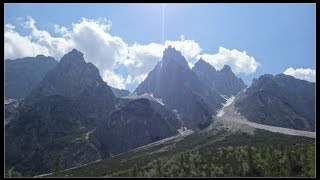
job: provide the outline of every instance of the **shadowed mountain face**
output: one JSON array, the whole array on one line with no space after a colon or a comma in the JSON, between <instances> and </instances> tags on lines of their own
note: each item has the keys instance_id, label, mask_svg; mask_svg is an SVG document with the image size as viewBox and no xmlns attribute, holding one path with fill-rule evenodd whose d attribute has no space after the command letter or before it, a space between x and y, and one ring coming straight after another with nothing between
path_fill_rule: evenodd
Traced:
<instances>
[{"instance_id":1,"label":"shadowed mountain face","mask_svg":"<svg viewBox=\"0 0 320 180\"><path fill-rule=\"evenodd\" d=\"M58 62L54 58L41 55L39 55L35 57L28 57L20 59L10 60L11 59L5 60L5 98L13 99L26 97L30 93L32 89L36 87L46 74L56 66Z\"/></svg>"},{"instance_id":2,"label":"shadowed mountain face","mask_svg":"<svg viewBox=\"0 0 320 180\"><path fill-rule=\"evenodd\" d=\"M315 83L308 82L303 80L295 79L294 77L282 74L275 75L277 76L269 75L264 75L255 80L251 86L246 91L235 103L236 110L246 117L250 121L263 124L283 127L301 130L315 131Z\"/></svg>"},{"instance_id":3,"label":"shadowed mountain face","mask_svg":"<svg viewBox=\"0 0 320 180\"><path fill-rule=\"evenodd\" d=\"M158 103L141 97L141 99L129 100L118 110L111 114L108 121L106 121L94 131L93 137L100 143L96 146L101 149L105 156L113 155L127 151L138 147L144 145L172 136L178 133L177 129L182 125L173 113L165 107Z\"/></svg>"},{"instance_id":4,"label":"shadowed mountain face","mask_svg":"<svg viewBox=\"0 0 320 180\"><path fill-rule=\"evenodd\" d=\"M224 66L220 71L216 71L216 69L208 63L201 59L194 65L192 69L205 84L213 89L215 89L219 94L224 95L228 97L235 95L242 90L246 88L246 86L242 80L241 78L237 78L228 65L224 65Z\"/></svg>"},{"instance_id":5,"label":"shadowed mountain face","mask_svg":"<svg viewBox=\"0 0 320 180\"><path fill-rule=\"evenodd\" d=\"M69 168L80 163L86 163L99 158L99 153L89 141L83 141L78 137L95 127L105 119L115 108L115 98L109 86L102 80L96 67L90 63L86 63L81 52L73 50L62 58L55 68L48 72L44 78L32 92L21 102L17 108L18 113L15 113L15 117L6 125L6 148L6 164L14 166L23 172L27 171L31 174L34 172L47 172L52 170L52 163L57 155L61 153L70 159L62 164L62 168ZM81 148L76 149L79 145L87 148L82 148L84 156L77 155Z\"/></svg>"},{"instance_id":6,"label":"shadowed mountain face","mask_svg":"<svg viewBox=\"0 0 320 180\"><path fill-rule=\"evenodd\" d=\"M43 97L54 95L59 95L66 98L69 98L77 104L78 111L85 112L88 124L94 124L108 116L110 112L114 109L115 99L116 99L111 89L102 79L97 68L91 63L86 63L81 52L74 49L62 57L57 67L47 74L37 88L33 90L30 96L25 101L26 104L31 103Z\"/></svg>"},{"instance_id":7,"label":"shadowed mountain face","mask_svg":"<svg viewBox=\"0 0 320 180\"><path fill-rule=\"evenodd\" d=\"M180 53L170 46L164 51L164 52L162 61L158 63L154 69L150 72L145 80L136 88L135 92L139 95L146 93L153 94L154 97L162 99L162 102L171 109L176 109L181 115L186 127L194 129L202 128L209 124L212 114L216 114L216 110L220 108L222 104L225 100L214 90L205 85L189 67L186 60Z\"/></svg>"}]
</instances>

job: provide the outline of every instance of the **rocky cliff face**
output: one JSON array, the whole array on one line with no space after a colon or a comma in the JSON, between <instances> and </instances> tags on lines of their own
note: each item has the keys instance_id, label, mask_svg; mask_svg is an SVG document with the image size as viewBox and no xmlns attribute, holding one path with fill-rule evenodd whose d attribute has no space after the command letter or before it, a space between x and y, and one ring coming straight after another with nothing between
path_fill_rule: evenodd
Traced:
<instances>
[{"instance_id":1,"label":"rocky cliff face","mask_svg":"<svg viewBox=\"0 0 320 180\"><path fill-rule=\"evenodd\" d=\"M97 68L91 63L86 63L81 52L74 49L62 57L56 68L55 68L47 74L36 89L34 89L24 102L24 104L31 104L45 96L59 95L63 97L68 98L74 103L81 114L86 114L86 122L90 124L96 124L104 118L108 116L110 112L114 110L115 99L116 99L110 87L102 79Z\"/></svg>"},{"instance_id":2,"label":"rocky cliff face","mask_svg":"<svg viewBox=\"0 0 320 180\"><path fill-rule=\"evenodd\" d=\"M13 99L26 97L31 91L34 88L40 83L44 76L57 65L58 61L51 57L47 57L42 55L39 55L35 57L28 57L20 59L11 60L9 59L4 61L5 65L5 98Z\"/></svg>"},{"instance_id":3,"label":"rocky cliff face","mask_svg":"<svg viewBox=\"0 0 320 180\"><path fill-rule=\"evenodd\" d=\"M150 93L156 98L162 99L163 103L171 109L175 109L180 113L185 124L188 128L197 129L202 128L211 122L211 115L216 113L216 110L220 108L225 100L214 90L205 85L189 67L185 59L180 52L169 46L164 52L162 60L156 66L148 75L146 79L136 88L135 92L139 95L146 93Z\"/></svg>"},{"instance_id":4,"label":"rocky cliff face","mask_svg":"<svg viewBox=\"0 0 320 180\"><path fill-rule=\"evenodd\" d=\"M158 103L144 98L139 99L129 100L123 106L123 107L111 114L108 121L104 122L93 134L94 138L100 143L97 145L106 156L114 155L120 153L148 144L161 139L166 138L178 133L177 129L181 126L178 120L172 112L165 107Z\"/></svg>"},{"instance_id":5,"label":"rocky cliff face","mask_svg":"<svg viewBox=\"0 0 320 180\"><path fill-rule=\"evenodd\" d=\"M269 125L290 128L300 130L315 131L315 83L313 83L302 80L295 79L294 77L282 74L275 75L277 76L269 75L264 75L255 80L251 86L246 91L242 97L235 102L236 110L246 117L249 121Z\"/></svg>"},{"instance_id":6,"label":"rocky cliff face","mask_svg":"<svg viewBox=\"0 0 320 180\"><path fill-rule=\"evenodd\" d=\"M43 173L52 171L52 164L56 155L62 152L71 155L66 157L70 160L75 157L74 161L66 161L64 167L69 167L80 163L85 163L91 160L99 158L98 152L92 153L92 148L87 148L77 149L73 146L79 147L74 142L78 138L91 129L96 127L100 123L115 109L115 98L109 86L102 80L96 67L90 63L86 63L81 52L73 50L62 58L55 68L48 72L41 82L32 91L19 105L17 109L19 115L13 119L7 124L5 136L6 164L13 166L27 173ZM92 147L88 141L85 142L77 141L84 146ZM81 155L76 156L78 151Z\"/></svg>"},{"instance_id":7,"label":"rocky cliff face","mask_svg":"<svg viewBox=\"0 0 320 180\"><path fill-rule=\"evenodd\" d=\"M205 84L213 89L215 89L219 94L224 95L228 97L235 95L242 90L246 88L246 86L242 80L242 79L237 77L232 71L230 67L228 65L224 65L224 66L220 71L216 71L216 69L208 63L206 62L202 59L200 59L194 66L192 69Z\"/></svg>"}]
</instances>

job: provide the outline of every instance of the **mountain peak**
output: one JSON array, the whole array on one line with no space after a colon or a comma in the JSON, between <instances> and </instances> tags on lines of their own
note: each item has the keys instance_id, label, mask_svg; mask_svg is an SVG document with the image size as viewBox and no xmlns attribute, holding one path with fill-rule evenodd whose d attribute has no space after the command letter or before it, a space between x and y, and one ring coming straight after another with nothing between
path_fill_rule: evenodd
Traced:
<instances>
[{"instance_id":1,"label":"mountain peak","mask_svg":"<svg viewBox=\"0 0 320 180\"><path fill-rule=\"evenodd\" d=\"M195 63L198 64L207 64L207 62L201 58Z\"/></svg>"},{"instance_id":2,"label":"mountain peak","mask_svg":"<svg viewBox=\"0 0 320 180\"><path fill-rule=\"evenodd\" d=\"M164 50L177 50L175 48L170 45Z\"/></svg>"},{"instance_id":3,"label":"mountain peak","mask_svg":"<svg viewBox=\"0 0 320 180\"><path fill-rule=\"evenodd\" d=\"M261 79L272 79L275 77L271 74L263 74L265 75L261 75L258 79L258 80Z\"/></svg>"},{"instance_id":4,"label":"mountain peak","mask_svg":"<svg viewBox=\"0 0 320 180\"><path fill-rule=\"evenodd\" d=\"M286 74L281 73L274 76L274 77L278 79L283 79L288 78L286 79L291 79L295 78L296 80L296 78L290 75L286 75Z\"/></svg>"},{"instance_id":5,"label":"mountain peak","mask_svg":"<svg viewBox=\"0 0 320 180\"><path fill-rule=\"evenodd\" d=\"M224 65L224 66L221 70L217 71L216 70L213 66L206 62L202 59L200 59L194 66L192 69L202 81L206 83L206 85L214 89L221 94L225 95L229 97L233 95L235 95L240 91L246 87L246 86L243 81L234 74L231 69L229 65Z\"/></svg>"},{"instance_id":6,"label":"mountain peak","mask_svg":"<svg viewBox=\"0 0 320 180\"><path fill-rule=\"evenodd\" d=\"M83 53L75 49L74 49L62 57L60 61L54 69L46 74L46 75L42 80L39 87L35 90L33 95L36 96L61 95L65 97L75 97L96 95L108 97L107 99L113 99L113 94L109 86L102 79L97 68L91 63L86 63Z\"/></svg>"},{"instance_id":7,"label":"mountain peak","mask_svg":"<svg viewBox=\"0 0 320 180\"><path fill-rule=\"evenodd\" d=\"M40 54L35 57L37 60L44 61L56 61L53 57L49 56L45 56L45 55Z\"/></svg>"},{"instance_id":8,"label":"mountain peak","mask_svg":"<svg viewBox=\"0 0 320 180\"><path fill-rule=\"evenodd\" d=\"M221 70L221 71L228 72L232 72L231 67L228 65L224 65L222 69Z\"/></svg>"},{"instance_id":9,"label":"mountain peak","mask_svg":"<svg viewBox=\"0 0 320 180\"><path fill-rule=\"evenodd\" d=\"M73 49L73 50L64 55L61 59L60 62L72 62L85 63L84 56L83 58L83 53L75 49Z\"/></svg>"},{"instance_id":10,"label":"mountain peak","mask_svg":"<svg viewBox=\"0 0 320 180\"><path fill-rule=\"evenodd\" d=\"M168 66L167 65L172 63L173 62L183 67L188 68L190 69L186 60L183 55L182 55L180 51L177 50L170 45L164 50L162 62L164 66Z\"/></svg>"},{"instance_id":11,"label":"mountain peak","mask_svg":"<svg viewBox=\"0 0 320 180\"><path fill-rule=\"evenodd\" d=\"M162 65L158 65L150 72L145 80L136 88L135 93L142 95L146 93L153 94L153 97L161 99L164 104L171 109L176 109L179 113L184 124L187 128L191 128L196 130L204 127L211 119L211 115L214 114L217 109L219 109L224 101L224 99L200 80L197 76L195 72L190 69L186 60L180 52L170 46L165 49L162 61L161 60Z\"/></svg>"},{"instance_id":12,"label":"mountain peak","mask_svg":"<svg viewBox=\"0 0 320 180\"><path fill-rule=\"evenodd\" d=\"M199 58L198 62L205 62L203 58L201 56L200 59Z\"/></svg>"},{"instance_id":13,"label":"mountain peak","mask_svg":"<svg viewBox=\"0 0 320 180\"><path fill-rule=\"evenodd\" d=\"M75 54L82 56L83 56L83 53L79 51L76 49L72 49L72 51L71 51L67 54L72 53L70 54L74 54L77 55Z\"/></svg>"},{"instance_id":14,"label":"mountain peak","mask_svg":"<svg viewBox=\"0 0 320 180\"><path fill-rule=\"evenodd\" d=\"M41 54L40 54L35 57L37 58L45 58L47 56L45 56ZM48 55L48 57L49 57L49 56Z\"/></svg>"},{"instance_id":15,"label":"mountain peak","mask_svg":"<svg viewBox=\"0 0 320 180\"><path fill-rule=\"evenodd\" d=\"M164 56L167 55L180 55L181 57L181 52L176 50L175 48L170 45L164 50Z\"/></svg>"},{"instance_id":16,"label":"mountain peak","mask_svg":"<svg viewBox=\"0 0 320 180\"><path fill-rule=\"evenodd\" d=\"M199 73L204 72L212 72L212 73L216 72L216 69L211 65L207 62L201 58L195 63L195 64L192 69L192 70L197 71L199 71Z\"/></svg>"}]
</instances>

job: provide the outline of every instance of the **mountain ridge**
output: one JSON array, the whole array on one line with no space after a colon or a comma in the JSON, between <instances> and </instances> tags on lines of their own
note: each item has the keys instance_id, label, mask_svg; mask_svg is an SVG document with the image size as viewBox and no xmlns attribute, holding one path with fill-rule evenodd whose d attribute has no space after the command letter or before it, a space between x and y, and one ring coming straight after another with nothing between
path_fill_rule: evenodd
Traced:
<instances>
[{"instance_id":1,"label":"mountain ridge","mask_svg":"<svg viewBox=\"0 0 320 180\"><path fill-rule=\"evenodd\" d=\"M237 77L232 71L230 66L228 65L224 65L222 69L218 71L212 66L208 63L206 62L202 59L200 59L200 60L196 62L192 69L197 75L205 84L211 88L216 90L219 94L224 95L228 97L235 95L242 90L247 87L244 83L242 79Z\"/></svg>"},{"instance_id":2,"label":"mountain ridge","mask_svg":"<svg viewBox=\"0 0 320 180\"><path fill-rule=\"evenodd\" d=\"M53 58L49 56L47 57L43 55L38 55L35 57L28 57L15 59L13 60L9 59L5 60L4 64L5 68L5 98L12 99L17 99L26 97L27 95L31 93L32 89L36 87L39 82L43 79L47 72L53 69L59 62Z\"/></svg>"},{"instance_id":3,"label":"mountain ridge","mask_svg":"<svg viewBox=\"0 0 320 180\"><path fill-rule=\"evenodd\" d=\"M315 131L315 83L313 83L297 79L291 76L280 74L274 76L269 74L261 76L249 87L241 98L237 101L235 105L240 113L247 117L249 121L255 122L267 125L280 126L280 127L291 128L299 130L306 130Z\"/></svg>"},{"instance_id":4,"label":"mountain ridge","mask_svg":"<svg viewBox=\"0 0 320 180\"><path fill-rule=\"evenodd\" d=\"M136 88L135 92L139 95L146 93L150 93L156 98L162 99L162 102L167 105L170 109L178 111L183 116L182 118L187 128L196 129L200 129L208 125L212 121L211 114L215 114L217 109L221 107L221 103L225 101L221 96L214 91L208 88L189 67L186 60L179 51L178 51L170 46L164 50L163 58L148 75L144 81Z\"/></svg>"}]
</instances>

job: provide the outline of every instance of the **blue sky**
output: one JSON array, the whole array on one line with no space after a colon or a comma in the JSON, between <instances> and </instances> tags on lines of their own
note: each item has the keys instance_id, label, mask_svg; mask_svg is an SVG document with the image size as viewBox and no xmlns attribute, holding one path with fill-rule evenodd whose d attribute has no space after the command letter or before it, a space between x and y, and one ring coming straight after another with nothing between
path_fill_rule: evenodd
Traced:
<instances>
[{"instance_id":1,"label":"blue sky","mask_svg":"<svg viewBox=\"0 0 320 180\"><path fill-rule=\"evenodd\" d=\"M4 23L14 26L14 32L18 33L20 37L32 36L31 40L38 45L44 46L37 35L32 31L32 27L26 28L22 25L31 17L35 22L36 30L49 32L50 36L60 38L65 37L54 31L54 25L64 26L67 30L72 31L72 23L80 23L81 18L94 20L102 17L112 22L107 33L114 37L119 37L129 48L135 44L148 49L152 48L151 43L162 44L162 38L171 42L180 41L180 36L184 34L184 39L191 40L200 46L201 50L198 54L218 54L220 46L230 51L234 49L240 52L245 51L248 56L253 58L260 65L255 68L254 72L242 73L241 67L238 74L249 86L253 77L258 77L264 73L275 74L282 73L290 67L294 69L298 68L315 70L315 29L315 22L316 4L259 4L142 4L4 4ZM131 69L126 67L130 61L120 60L104 67L109 71L104 75L113 73L121 78L112 83L123 81L126 89L133 91L140 79L133 83L132 79L146 73L137 71L135 76L128 78ZM143 65L150 57L154 61L153 57L158 55L146 53L136 46L133 55L135 67L141 67L139 58L147 58L141 61ZM190 55L190 62L194 63L198 56L194 54ZM225 60L225 62L236 63L238 59L233 60ZM49 49L43 51L55 57ZM214 64L219 69L216 60L210 60ZM78 48L88 51L85 45ZM14 58L16 54L11 54L6 57ZM148 71L154 63L147 67L145 67ZM11 49L19 48L14 46L10 44ZM8 39L15 36L8 35ZM233 58L239 57L236 54ZM293 71L293 75L298 72ZM74 33L72 37L76 37ZM21 52L21 56L25 54Z\"/></svg>"}]
</instances>

